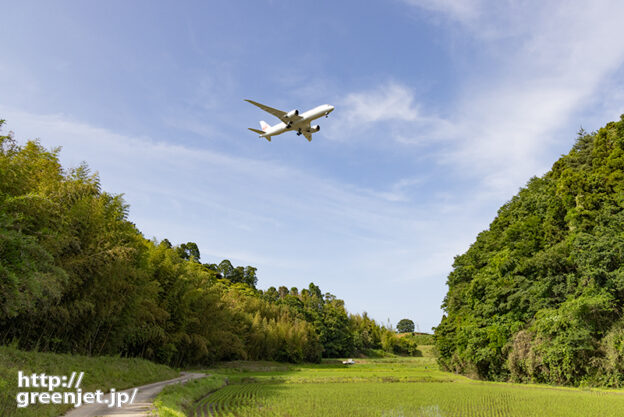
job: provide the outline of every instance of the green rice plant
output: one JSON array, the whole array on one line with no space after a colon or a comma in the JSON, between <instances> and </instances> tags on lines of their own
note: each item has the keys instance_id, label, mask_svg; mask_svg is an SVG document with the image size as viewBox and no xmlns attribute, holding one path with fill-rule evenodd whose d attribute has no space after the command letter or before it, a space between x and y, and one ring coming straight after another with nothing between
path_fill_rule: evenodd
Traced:
<instances>
[{"instance_id":1,"label":"green rice plant","mask_svg":"<svg viewBox=\"0 0 624 417\"><path fill-rule=\"evenodd\" d=\"M372 360L362 360L350 367L326 363L318 365L304 365L281 372L237 372L231 384L209 396L197 416L239 417L298 416L454 417L541 417L545 416L578 417L596 416L617 417L624 415L624 392L585 390L546 386L480 382L440 371L435 364L425 358L383 358Z\"/></svg>"}]
</instances>

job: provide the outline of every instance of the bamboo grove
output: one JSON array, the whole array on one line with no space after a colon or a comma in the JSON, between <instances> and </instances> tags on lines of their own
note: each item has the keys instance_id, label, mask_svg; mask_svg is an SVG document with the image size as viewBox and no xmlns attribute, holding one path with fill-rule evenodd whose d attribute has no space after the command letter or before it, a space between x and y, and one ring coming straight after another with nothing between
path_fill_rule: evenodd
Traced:
<instances>
[{"instance_id":1,"label":"bamboo grove","mask_svg":"<svg viewBox=\"0 0 624 417\"><path fill-rule=\"evenodd\" d=\"M227 259L215 265L201 263L199 248L192 241L174 247L166 238L160 241L146 239L128 218L128 207L120 195L112 195L102 190L97 175L91 173L86 163L73 169L64 169L59 162L59 149L46 150L35 140L19 146L10 133L0 137L0 344L16 344L19 348L93 355L118 355L140 357L175 366L209 363L219 360L242 359L264 359L296 362L319 361L322 356L342 356L369 349L409 353L415 351L415 343L378 324L366 315L348 315L343 301L312 284L303 289L281 287L257 290L256 268L233 266Z\"/></svg>"}]
</instances>

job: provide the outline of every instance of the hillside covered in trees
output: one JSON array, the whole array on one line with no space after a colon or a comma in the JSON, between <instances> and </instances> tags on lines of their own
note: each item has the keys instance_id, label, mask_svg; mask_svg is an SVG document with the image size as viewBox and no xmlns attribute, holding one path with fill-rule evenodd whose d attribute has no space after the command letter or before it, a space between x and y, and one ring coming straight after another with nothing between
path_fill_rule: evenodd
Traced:
<instances>
[{"instance_id":1,"label":"hillside covered in trees","mask_svg":"<svg viewBox=\"0 0 624 417\"><path fill-rule=\"evenodd\" d=\"M175 366L210 363L218 360L259 359L297 362L319 361L322 356L343 356L370 349L409 353L415 350L414 341L399 339L393 331L378 324L366 315L348 315L343 302L312 283L305 289L281 287L257 290L256 268L234 266L227 259L218 264L200 263L200 250L193 241L175 246L167 240L147 240L128 218L128 208L120 195L112 195L102 190L97 176L86 165L64 170L58 159L59 150L46 150L35 140L19 146L10 134L0 137L0 344L13 344L23 349L93 355L114 354L144 358Z\"/></svg>"},{"instance_id":2,"label":"hillside covered in trees","mask_svg":"<svg viewBox=\"0 0 624 417\"><path fill-rule=\"evenodd\" d=\"M449 289L443 303L446 313L435 333L440 362L446 369L487 379L542 382L573 385L588 384L624 387L624 154L624 114L619 122L611 122L594 134L581 133L571 151L556 162L550 171L540 178L532 178L520 192L501 208L488 229L479 234L467 252L456 258L447 282Z\"/></svg>"}]
</instances>

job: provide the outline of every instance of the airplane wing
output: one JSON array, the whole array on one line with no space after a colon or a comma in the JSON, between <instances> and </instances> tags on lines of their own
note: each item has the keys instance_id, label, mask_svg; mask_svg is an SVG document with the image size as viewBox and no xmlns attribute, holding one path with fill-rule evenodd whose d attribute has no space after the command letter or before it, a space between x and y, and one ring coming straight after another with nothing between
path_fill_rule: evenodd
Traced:
<instances>
[{"instance_id":1,"label":"airplane wing","mask_svg":"<svg viewBox=\"0 0 624 417\"><path fill-rule=\"evenodd\" d=\"M311 142L312 138L312 132L310 131L311 125L310 127L310 123L305 124L307 125L301 126L301 132L308 141Z\"/></svg>"},{"instance_id":2,"label":"airplane wing","mask_svg":"<svg viewBox=\"0 0 624 417\"><path fill-rule=\"evenodd\" d=\"M287 123L291 121L295 121L301 118L300 116L295 116L288 118L285 117L288 112L282 111L262 104L248 99L244 100L252 104L273 115L281 120L282 122Z\"/></svg>"}]
</instances>

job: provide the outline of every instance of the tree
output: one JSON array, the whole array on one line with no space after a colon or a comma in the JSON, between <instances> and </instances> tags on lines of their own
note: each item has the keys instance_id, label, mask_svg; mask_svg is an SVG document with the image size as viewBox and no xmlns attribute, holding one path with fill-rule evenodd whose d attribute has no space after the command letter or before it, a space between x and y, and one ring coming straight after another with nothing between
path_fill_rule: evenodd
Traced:
<instances>
[{"instance_id":1,"label":"tree","mask_svg":"<svg viewBox=\"0 0 624 417\"><path fill-rule=\"evenodd\" d=\"M278 289L279 297L280 299L284 299L289 293L288 288L285 286L280 286Z\"/></svg>"},{"instance_id":2,"label":"tree","mask_svg":"<svg viewBox=\"0 0 624 417\"><path fill-rule=\"evenodd\" d=\"M256 288L256 286L258 279L256 274L257 268L250 266L244 267L243 282L253 288Z\"/></svg>"},{"instance_id":3,"label":"tree","mask_svg":"<svg viewBox=\"0 0 624 417\"><path fill-rule=\"evenodd\" d=\"M619 122L611 122L597 132L589 134L582 129L573 148L553 164L552 169L541 177L534 177L509 201L501 207L488 229L478 234L474 242L464 254L457 256L447 280L448 292L443 302L444 316L435 333L439 364L445 369L489 379L576 385L583 384L622 386L624 381L621 371L624 292L624 114Z\"/></svg>"},{"instance_id":4,"label":"tree","mask_svg":"<svg viewBox=\"0 0 624 417\"><path fill-rule=\"evenodd\" d=\"M405 319L400 320L397 325L397 332L402 333L410 333L414 332L415 326L413 321L409 319L405 318Z\"/></svg>"},{"instance_id":5,"label":"tree","mask_svg":"<svg viewBox=\"0 0 624 417\"><path fill-rule=\"evenodd\" d=\"M177 249L179 256L183 259L188 260L192 260L195 262L199 262L200 256L200 252L198 247L196 243L192 242L188 242L180 245Z\"/></svg>"},{"instance_id":6,"label":"tree","mask_svg":"<svg viewBox=\"0 0 624 417\"><path fill-rule=\"evenodd\" d=\"M235 266L227 259L218 264L200 262L200 250L193 241L173 246L169 240L147 240L128 218L128 207L121 196L102 191L98 174L92 174L85 163L74 169L62 169L58 155L61 149L45 150L38 141L29 141L22 147L8 134L0 137L0 343L15 340L20 348L94 355L116 355L140 357L179 367L208 365L216 361L245 359L319 362L322 356L343 356L359 350L380 348L382 332L393 334L392 347L398 353L411 352L407 341L395 343L399 337L366 316L349 316L342 300L311 283L308 289L272 287L263 292L256 289L257 271L253 266ZM605 351L618 355L622 331L614 331L604 346ZM615 377L621 366L616 364L610 371ZM586 303L590 308L597 303Z\"/></svg>"}]
</instances>

